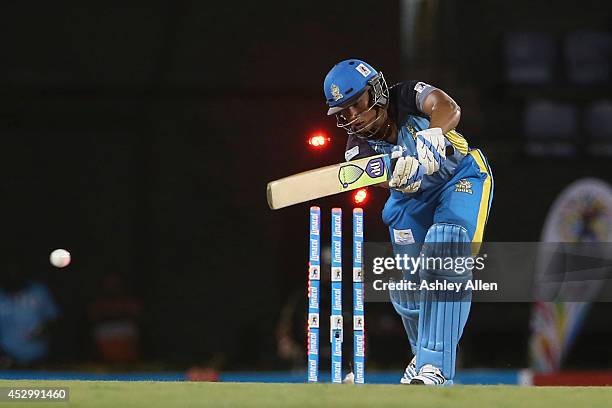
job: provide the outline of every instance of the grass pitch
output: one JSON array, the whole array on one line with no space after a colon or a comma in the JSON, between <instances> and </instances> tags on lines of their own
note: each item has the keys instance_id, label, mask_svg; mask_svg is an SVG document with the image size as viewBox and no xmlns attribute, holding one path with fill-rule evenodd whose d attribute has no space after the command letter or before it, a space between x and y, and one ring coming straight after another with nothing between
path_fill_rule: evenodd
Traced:
<instances>
[{"instance_id":1,"label":"grass pitch","mask_svg":"<svg viewBox=\"0 0 612 408\"><path fill-rule=\"evenodd\" d=\"M434 407L438 408L487 407L612 407L612 388L604 387L529 387L507 386L458 386L443 388L434 388L419 386L379 385L285 384L239 383L156 382L66 381L10 381L2 380L0 387L46 387L61 386L70 388L70 401L57 403L39 402L0 402L0 408L9 407L101 407L123 408L192 407L347 407Z\"/></svg>"}]
</instances>

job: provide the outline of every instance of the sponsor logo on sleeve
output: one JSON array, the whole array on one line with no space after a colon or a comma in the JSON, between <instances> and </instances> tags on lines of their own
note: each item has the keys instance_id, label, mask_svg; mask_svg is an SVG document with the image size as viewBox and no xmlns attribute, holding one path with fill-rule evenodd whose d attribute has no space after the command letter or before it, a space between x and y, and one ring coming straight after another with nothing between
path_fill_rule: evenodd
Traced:
<instances>
[{"instance_id":1,"label":"sponsor logo on sleeve","mask_svg":"<svg viewBox=\"0 0 612 408\"><path fill-rule=\"evenodd\" d=\"M417 82L414 88L414 90L418 93L420 93L429 85L423 82Z\"/></svg>"}]
</instances>

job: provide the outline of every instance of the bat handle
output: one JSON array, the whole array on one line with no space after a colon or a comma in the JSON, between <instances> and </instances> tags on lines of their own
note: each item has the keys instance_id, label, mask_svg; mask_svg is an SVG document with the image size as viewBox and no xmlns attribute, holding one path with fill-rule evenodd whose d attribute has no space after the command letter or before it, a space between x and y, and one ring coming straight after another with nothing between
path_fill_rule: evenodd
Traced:
<instances>
[{"instance_id":1,"label":"bat handle","mask_svg":"<svg viewBox=\"0 0 612 408\"><path fill-rule=\"evenodd\" d=\"M449 146L446 146L445 151L446 157L453 156L455 152L455 148L451 145L447 145ZM398 158L395 158L390 160L390 167L389 176L390 178L394 170Z\"/></svg>"}]
</instances>

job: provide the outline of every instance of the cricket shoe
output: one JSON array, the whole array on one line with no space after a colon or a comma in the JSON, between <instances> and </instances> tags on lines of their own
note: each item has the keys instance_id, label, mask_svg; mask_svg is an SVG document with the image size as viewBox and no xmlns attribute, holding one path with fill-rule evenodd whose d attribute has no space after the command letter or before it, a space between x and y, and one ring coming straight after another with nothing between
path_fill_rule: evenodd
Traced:
<instances>
[{"instance_id":1,"label":"cricket shoe","mask_svg":"<svg viewBox=\"0 0 612 408\"><path fill-rule=\"evenodd\" d=\"M400 379L400 383L403 384L410 384L413 377L417 376L416 363L416 355L410 362L406 368L402 378Z\"/></svg>"},{"instance_id":2,"label":"cricket shoe","mask_svg":"<svg viewBox=\"0 0 612 408\"><path fill-rule=\"evenodd\" d=\"M411 379L410 384L415 385L428 385L441 386L446 385L447 381L439 369L430 364L425 364L420 370L417 375L416 375Z\"/></svg>"}]
</instances>

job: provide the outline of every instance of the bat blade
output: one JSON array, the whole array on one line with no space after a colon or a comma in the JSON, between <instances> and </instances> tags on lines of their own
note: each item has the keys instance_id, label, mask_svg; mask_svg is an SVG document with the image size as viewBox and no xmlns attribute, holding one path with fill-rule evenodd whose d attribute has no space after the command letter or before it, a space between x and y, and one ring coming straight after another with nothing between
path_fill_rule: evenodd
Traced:
<instances>
[{"instance_id":1,"label":"bat blade","mask_svg":"<svg viewBox=\"0 0 612 408\"><path fill-rule=\"evenodd\" d=\"M267 196L268 204L271 209L277 209L331 195L353 190L387 181L389 173L387 155L383 154L347 162L331 165L293 175L267 183Z\"/></svg>"}]
</instances>

